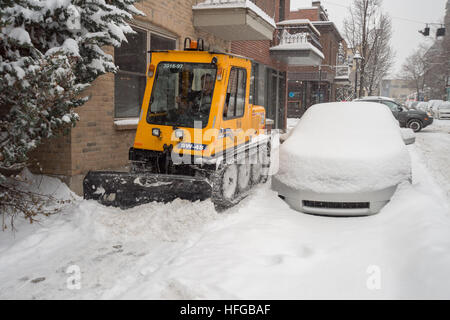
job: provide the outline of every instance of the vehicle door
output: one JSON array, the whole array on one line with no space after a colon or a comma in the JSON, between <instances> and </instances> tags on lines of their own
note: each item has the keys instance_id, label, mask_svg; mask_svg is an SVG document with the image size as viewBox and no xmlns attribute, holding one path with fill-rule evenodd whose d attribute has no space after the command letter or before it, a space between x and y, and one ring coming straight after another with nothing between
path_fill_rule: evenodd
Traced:
<instances>
[{"instance_id":1,"label":"vehicle door","mask_svg":"<svg viewBox=\"0 0 450 320\"><path fill-rule=\"evenodd\" d=\"M247 125L245 119L245 113L247 112L248 98L247 90L248 78L247 70L242 67L236 67L232 66L230 73L223 112L223 119L221 131L219 138L222 137L226 139L226 145L230 146L230 144L235 146L246 142L244 135Z\"/></svg>"}]
</instances>

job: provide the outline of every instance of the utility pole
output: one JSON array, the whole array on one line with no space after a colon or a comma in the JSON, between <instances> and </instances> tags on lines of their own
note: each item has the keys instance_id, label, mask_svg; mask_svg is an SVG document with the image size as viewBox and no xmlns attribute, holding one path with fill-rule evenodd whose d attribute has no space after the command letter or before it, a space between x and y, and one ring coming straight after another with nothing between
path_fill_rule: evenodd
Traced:
<instances>
[{"instance_id":1,"label":"utility pole","mask_svg":"<svg viewBox=\"0 0 450 320\"><path fill-rule=\"evenodd\" d=\"M359 63L364 59L359 52L360 51L356 51L354 58L354 59L356 62L355 80L355 98L359 98L358 91L358 79ZM360 92L359 93L360 95Z\"/></svg>"},{"instance_id":2,"label":"utility pole","mask_svg":"<svg viewBox=\"0 0 450 320\"><path fill-rule=\"evenodd\" d=\"M321 67L323 66L319 65L319 81L318 85L319 89L318 87L319 95L319 103L323 102L322 101L321 94L321 81L322 71Z\"/></svg>"}]
</instances>

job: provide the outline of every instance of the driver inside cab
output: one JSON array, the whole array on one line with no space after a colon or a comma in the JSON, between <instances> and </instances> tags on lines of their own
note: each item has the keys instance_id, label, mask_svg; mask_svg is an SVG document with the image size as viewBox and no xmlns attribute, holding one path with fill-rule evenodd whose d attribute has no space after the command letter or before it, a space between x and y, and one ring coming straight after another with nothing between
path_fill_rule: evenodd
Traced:
<instances>
[{"instance_id":1,"label":"driver inside cab","mask_svg":"<svg viewBox=\"0 0 450 320\"><path fill-rule=\"evenodd\" d=\"M201 76L201 91L192 91L188 93L187 99L182 99L181 95L175 99L179 107L177 111L179 117L179 121L183 123L193 121L195 115L204 114L208 115L211 107L212 100L212 96L214 85L214 80L212 75L207 73Z\"/></svg>"}]
</instances>

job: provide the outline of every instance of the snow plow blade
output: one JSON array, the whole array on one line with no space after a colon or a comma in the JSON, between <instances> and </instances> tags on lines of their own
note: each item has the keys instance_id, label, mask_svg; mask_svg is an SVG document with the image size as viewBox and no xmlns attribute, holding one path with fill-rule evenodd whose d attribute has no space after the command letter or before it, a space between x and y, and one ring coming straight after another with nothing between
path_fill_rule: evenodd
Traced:
<instances>
[{"instance_id":1,"label":"snow plow blade","mask_svg":"<svg viewBox=\"0 0 450 320\"><path fill-rule=\"evenodd\" d=\"M206 178L174 175L143 173L111 172L89 172L86 176L83 182L83 186L84 198L88 200L95 200L106 206L118 207L122 209L126 209L147 203L154 202L159 202L168 203L178 198L193 201L202 201L211 197L211 186Z\"/></svg>"}]
</instances>

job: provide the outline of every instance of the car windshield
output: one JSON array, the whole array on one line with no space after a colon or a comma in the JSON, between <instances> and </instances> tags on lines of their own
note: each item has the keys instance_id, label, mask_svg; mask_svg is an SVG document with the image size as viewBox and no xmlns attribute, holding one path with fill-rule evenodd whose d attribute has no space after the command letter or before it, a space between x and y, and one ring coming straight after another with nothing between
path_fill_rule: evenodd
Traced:
<instances>
[{"instance_id":1,"label":"car windshield","mask_svg":"<svg viewBox=\"0 0 450 320\"><path fill-rule=\"evenodd\" d=\"M147 122L151 124L194 128L194 122L201 122L202 128L206 126L208 122L213 94L217 70L215 65L209 64L194 63L162 62L157 67L154 83L147 116Z\"/></svg>"},{"instance_id":2,"label":"car windshield","mask_svg":"<svg viewBox=\"0 0 450 320\"><path fill-rule=\"evenodd\" d=\"M393 112L398 112L400 110L400 106L396 103L391 101L386 100L382 100L382 103L389 107Z\"/></svg>"}]
</instances>

